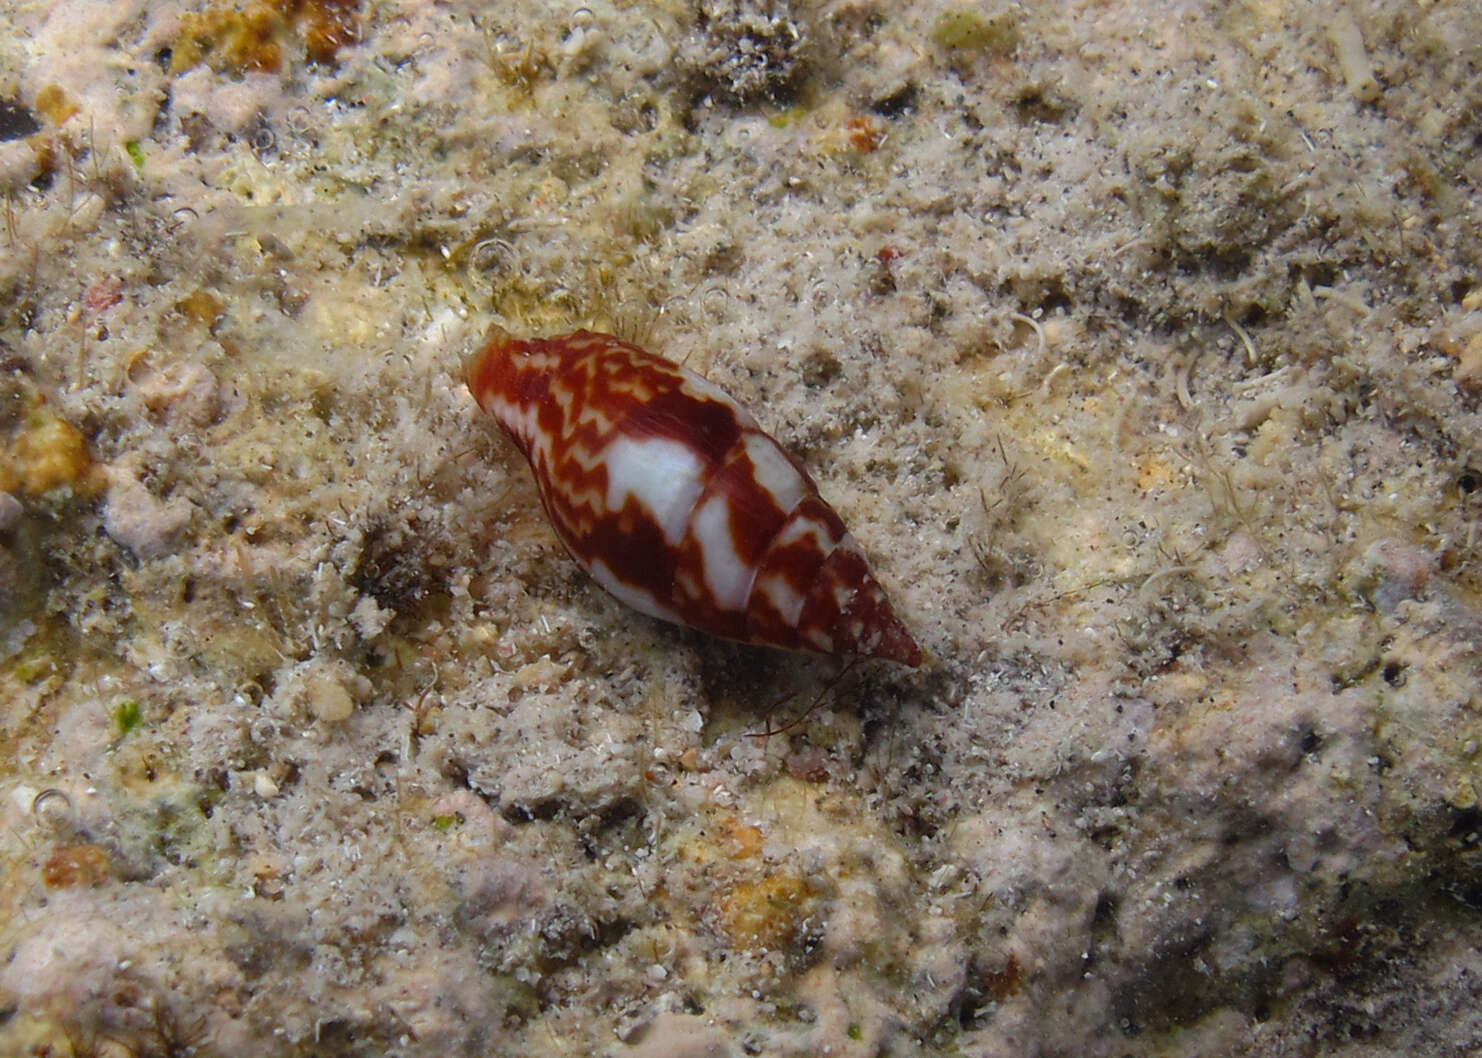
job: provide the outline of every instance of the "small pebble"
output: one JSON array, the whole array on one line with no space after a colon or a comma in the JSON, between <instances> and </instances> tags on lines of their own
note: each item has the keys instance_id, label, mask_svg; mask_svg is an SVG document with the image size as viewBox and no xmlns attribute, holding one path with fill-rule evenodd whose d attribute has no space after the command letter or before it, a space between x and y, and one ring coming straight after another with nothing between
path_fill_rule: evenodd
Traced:
<instances>
[{"instance_id":1,"label":"small pebble","mask_svg":"<svg viewBox=\"0 0 1482 1058\"><path fill-rule=\"evenodd\" d=\"M266 772L259 770L254 774L253 783L254 791L257 796L265 800L277 797L280 792L278 785Z\"/></svg>"},{"instance_id":2,"label":"small pebble","mask_svg":"<svg viewBox=\"0 0 1482 1058\"><path fill-rule=\"evenodd\" d=\"M17 499L8 492L0 492L0 532L6 531L18 524L24 512L22 505Z\"/></svg>"},{"instance_id":3,"label":"small pebble","mask_svg":"<svg viewBox=\"0 0 1482 1058\"><path fill-rule=\"evenodd\" d=\"M304 698L310 712L317 720L327 723L341 723L354 714L355 700L342 683L332 677L320 675L307 680L304 689Z\"/></svg>"}]
</instances>

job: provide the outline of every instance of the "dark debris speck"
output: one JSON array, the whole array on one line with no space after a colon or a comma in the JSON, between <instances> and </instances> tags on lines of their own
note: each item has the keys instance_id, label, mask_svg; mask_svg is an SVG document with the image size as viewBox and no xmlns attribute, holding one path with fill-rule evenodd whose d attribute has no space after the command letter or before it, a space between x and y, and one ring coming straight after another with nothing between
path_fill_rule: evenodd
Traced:
<instances>
[{"instance_id":1,"label":"dark debris speck","mask_svg":"<svg viewBox=\"0 0 1482 1058\"><path fill-rule=\"evenodd\" d=\"M13 100L0 100L0 142L20 139L34 134L40 130L41 125L29 108Z\"/></svg>"}]
</instances>

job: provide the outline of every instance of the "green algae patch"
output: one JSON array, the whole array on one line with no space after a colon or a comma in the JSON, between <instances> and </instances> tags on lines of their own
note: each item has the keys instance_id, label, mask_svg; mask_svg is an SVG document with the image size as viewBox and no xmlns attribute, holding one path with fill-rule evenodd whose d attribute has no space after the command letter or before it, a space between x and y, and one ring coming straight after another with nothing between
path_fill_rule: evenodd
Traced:
<instances>
[{"instance_id":1,"label":"green algae patch","mask_svg":"<svg viewBox=\"0 0 1482 1058\"><path fill-rule=\"evenodd\" d=\"M143 722L142 709L139 702L134 700L129 700L120 704L115 708L113 717L114 726L120 737L126 736L138 728Z\"/></svg>"},{"instance_id":2,"label":"green algae patch","mask_svg":"<svg viewBox=\"0 0 1482 1058\"><path fill-rule=\"evenodd\" d=\"M932 25L931 38L936 44L949 48L985 51L1002 55L1010 54L1019 45L1020 35L1018 21L1012 11L1006 10L990 14L971 7L963 7L943 12Z\"/></svg>"}]
</instances>

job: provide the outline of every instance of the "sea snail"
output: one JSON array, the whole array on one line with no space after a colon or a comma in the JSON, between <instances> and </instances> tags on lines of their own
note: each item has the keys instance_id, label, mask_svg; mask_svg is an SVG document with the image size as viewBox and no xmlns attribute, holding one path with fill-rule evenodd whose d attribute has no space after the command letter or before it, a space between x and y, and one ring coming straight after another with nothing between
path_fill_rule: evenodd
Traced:
<instances>
[{"instance_id":1,"label":"sea snail","mask_svg":"<svg viewBox=\"0 0 1482 1058\"><path fill-rule=\"evenodd\" d=\"M519 339L496 327L464 364L465 381L478 404L496 420L529 461L548 518L569 553L605 590L642 613L728 639L771 647L883 658L917 667L922 654L872 575L860 548L804 469L726 392L685 368L614 336L584 330L551 338Z\"/></svg>"}]
</instances>

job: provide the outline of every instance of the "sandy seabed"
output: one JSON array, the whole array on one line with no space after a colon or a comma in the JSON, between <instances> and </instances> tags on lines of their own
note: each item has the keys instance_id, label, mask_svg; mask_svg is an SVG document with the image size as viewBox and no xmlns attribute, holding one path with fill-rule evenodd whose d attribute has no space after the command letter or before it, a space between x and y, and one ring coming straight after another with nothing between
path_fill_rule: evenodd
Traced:
<instances>
[{"instance_id":1,"label":"sandy seabed","mask_svg":"<svg viewBox=\"0 0 1482 1058\"><path fill-rule=\"evenodd\" d=\"M840 1056L1475 1055L1482 1046L1482 541L1482 5L1472 2L1076 4L743 0L674 3L3 0L0 20L0 1054L30 1056ZM632 613L579 572L546 524L527 468L461 386L459 361L491 323L535 335L594 325L637 338L728 388L806 465L851 528L928 657L920 669L789 655L715 641Z\"/></svg>"}]
</instances>

